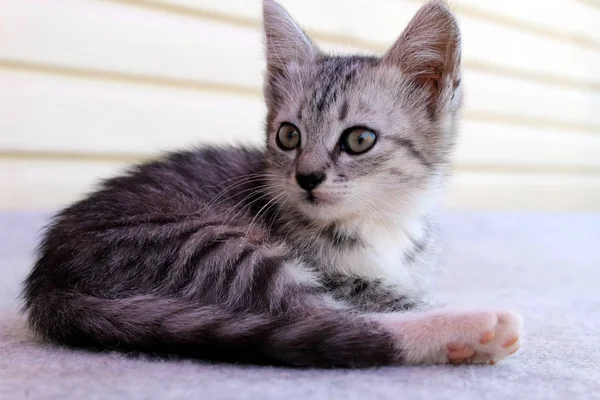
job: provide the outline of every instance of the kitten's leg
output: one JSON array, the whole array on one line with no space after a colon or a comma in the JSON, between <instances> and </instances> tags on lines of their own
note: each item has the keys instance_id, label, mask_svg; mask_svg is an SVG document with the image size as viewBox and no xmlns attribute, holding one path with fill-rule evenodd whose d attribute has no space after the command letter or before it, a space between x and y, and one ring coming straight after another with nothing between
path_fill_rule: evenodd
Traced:
<instances>
[{"instance_id":1,"label":"kitten's leg","mask_svg":"<svg viewBox=\"0 0 600 400\"><path fill-rule=\"evenodd\" d=\"M452 312L443 310L411 314L356 314L348 311L300 305L283 313L258 313L229 310L218 305L203 305L183 299L158 297L148 295L109 300L89 296L57 292L43 295L31 306L30 322L36 331L59 342L73 345L148 351L164 354L178 354L202 358L216 358L233 361L272 362L296 366L359 367L422 363L494 362L506 357L518 349L520 318L508 312Z\"/></svg>"},{"instance_id":2,"label":"kitten's leg","mask_svg":"<svg viewBox=\"0 0 600 400\"><path fill-rule=\"evenodd\" d=\"M414 310L424 310L428 308L428 304L417 296L412 296L406 295L405 291L383 280L375 279L368 279L342 275L328 275L324 280L324 284L328 291L334 299L341 301L355 309L365 313L404 312Z\"/></svg>"},{"instance_id":3,"label":"kitten's leg","mask_svg":"<svg viewBox=\"0 0 600 400\"><path fill-rule=\"evenodd\" d=\"M437 310L420 313L392 314L382 314L374 317L397 338L404 362L417 364L428 363L494 363L515 353L520 347L519 341L522 323L521 317L517 314L507 311L464 311Z\"/></svg>"}]
</instances>

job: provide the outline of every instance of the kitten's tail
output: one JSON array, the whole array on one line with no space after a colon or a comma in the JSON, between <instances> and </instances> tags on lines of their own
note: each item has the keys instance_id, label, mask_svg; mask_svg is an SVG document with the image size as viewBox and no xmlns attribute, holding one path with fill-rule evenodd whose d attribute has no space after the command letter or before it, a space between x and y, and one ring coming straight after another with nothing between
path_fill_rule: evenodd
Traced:
<instances>
[{"instance_id":1,"label":"kitten's tail","mask_svg":"<svg viewBox=\"0 0 600 400\"><path fill-rule=\"evenodd\" d=\"M366 317L339 311L295 311L274 315L230 312L218 306L200 306L188 300L149 296L140 296L108 300L86 295L55 291L30 300L26 306L30 326L43 336L64 344L105 349L110 348L168 354L177 354L207 359L302 366L323 366L356 367L397 364L403 360L391 334L380 325Z\"/></svg>"}]
</instances>

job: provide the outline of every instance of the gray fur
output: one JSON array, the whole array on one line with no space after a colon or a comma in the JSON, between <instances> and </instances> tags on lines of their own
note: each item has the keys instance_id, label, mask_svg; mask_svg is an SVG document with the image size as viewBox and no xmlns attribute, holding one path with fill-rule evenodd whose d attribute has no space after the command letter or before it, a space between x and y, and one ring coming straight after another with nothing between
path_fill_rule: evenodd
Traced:
<instances>
[{"instance_id":1,"label":"gray fur","mask_svg":"<svg viewBox=\"0 0 600 400\"><path fill-rule=\"evenodd\" d=\"M442 2L434 1L423 7L405 33L383 58L356 56L333 57L322 53L279 5L270 0L264 0L268 74L265 80L265 96L268 108L265 149L205 148L170 154L163 159L133 167L127 174L105 181L97 191L59 213L47 229L39 249L39 258L24 286L25 307L31 327L43 336L68 345L181 354L194 357L313 366L362 366L401 363L406 349L372 314L405 311L421 307L426 301L427 283L435 261L435 209L453 145L460 98L460 63L458 27ZM353 126L367 127L378 133L376 145L366 153L351 156L340 149L340 135ZM301 130L301 147L291 151L279 150L275 138L281 123L292 123ZM295 174L325 173L326 180L310 193L297 186Z\"/></svg>"}]
</instances>

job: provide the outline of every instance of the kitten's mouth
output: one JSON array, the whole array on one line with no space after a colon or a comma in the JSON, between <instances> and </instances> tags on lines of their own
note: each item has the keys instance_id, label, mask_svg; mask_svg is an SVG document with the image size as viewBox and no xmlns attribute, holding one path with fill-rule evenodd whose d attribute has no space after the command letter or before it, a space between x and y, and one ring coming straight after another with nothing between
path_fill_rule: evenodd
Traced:
<instances>
[{"instance_id":1,"label":"kitten's mouth","mask_svg":"<svg viewBox=\"0 0 600 400\"><path fill-rule=\"evenodd\" d=\"M333 204L335 203L334 199L331 198L321 193L307 192L305 196L305 200L312 205L316 206L320 206Z\"/></svg>"},{"instance_id":2,"label":"kitten's mouth","mask_svg":"<svg viewBox=\"0 0 600 400\"><path fill-rule=\"evenodd\" d=\"M317 199L312 192L308 192L306 195L306 201L310 203L312 205L318 205L319 203Z\"/></svg>"}]
</instances>

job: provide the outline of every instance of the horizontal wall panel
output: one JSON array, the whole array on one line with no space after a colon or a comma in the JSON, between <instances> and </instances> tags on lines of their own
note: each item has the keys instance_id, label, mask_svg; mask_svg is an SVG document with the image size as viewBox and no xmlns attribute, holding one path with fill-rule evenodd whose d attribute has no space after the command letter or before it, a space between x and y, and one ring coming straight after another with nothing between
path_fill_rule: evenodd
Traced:
<instances>
[{"instance_id":1,"label":"horizontal wall panel","mask_svg":"<svg viewBox=\"0 0 600 400\"><path fill-rule=\"evenodd\" d=\"M464 104L466 112L475 112L496 113L500 115L514 115L542 121L554 122L559 125L572 123L571 129L576 130L579 126L583 130L600 132L600 92L588 92L555 86L550 86L535 82L525 82L520 80L491 73L480 72L472 70L466 70L464 76Z\"/></svg>"},{"instance_id":2,"label":"horizontal wall panel","mask_svg":"<svg viewBox=\"0 0 600 400\"><path fill-rule=\"evenodd\" d=\"M543 170L558 170L562 169L600 172L600 135L580 133L567 133L563 131L510 126L492 123L465 121L461 126L455 158L457 164L475 166L480 165L484 168L490 166L520 167L524 170L532 169Z\"/></svg>"},{"instance_id":3,"label":"horizontal wall panel","mask_svg":"<svg viewBox=\"0 0 600 400\"><path fill-rule=\"evenodd\" d=\"M257 28L260 16L256 7L247 5L245 0L233 0L213 2L199 1L194 5L184 4L191 10L211 10L223 6L225 15L254 15L255 25L241 24L237 20L225 21L189 12L173 12L151 5L163 3L156 1L146 3L127 1L105 1L81 2L74 0L56 0L51 3L32 0L0 3L0 12L4 17L3 34L0 40L0 57L41 63L64 64L83 67L191 78L200 75L222 80L229 76L241 78L244 83L253 78L261 62L262 37ZM501 68L592 82L598 89L600 80L596 73L600 68L600 52L556 41L466 16L461 18L464 41L464 53L467 64L497 65ZM382 50L392 42L418 7L418 3L379 0L374 3L355 0L344 8L344 18L339 17L339 3L316 0L283 1L301 23L311 31L322 32L318 39L364 44L365 49ZM222 51L228 61L218 65L209 59Z\"/></svg>"},{"instance_id":4,"label":"horizontal wall panel","mask_svg":"<svg viewBox=\"0 0 600 400\"><path fill-rule=\"evenodd\" d=\"M264 109L264 105L259 97L238 96L222 93L172 89L145 85L135 85L30 74L4 73L0 72L0 136L0 150L42 150L76 152L120 152L144 154L201 143L261 143Z\"/></svg>"},{"instance_id":5,"label":"horizontal wall panel","mask_svg":"<svg viewBox=\"0 0 600 400\"><path fill-rule=\"evenodd\" d=\"M574 43L584 46L595 47L600 45L600 2L596 7L577 0L547 0L542 3L535 1L511 0L494 1L468 0L452 0L451 4L455 8L470 15L476 15L491 22L513 25L517 29L524 29L537 32L541 35L546 35L557 39L570 40Z\"/></svg>"},{"instance_id":6,"label":"horizontal wall panel","mask_svg":"<svg viewBox=\"0 0 600 400\"><path fill-rule=\"evenodd\" d=\"M600 176L582 176L545 174L477 173L462 172L454 174L446 199L446 204L451 207L488 210L499 209L548 210L598 210L600 206Z\"/></svg>"},{"instance_id":7,"label":"horizontal wall panel","mask_svg":"<svg viewBox=\"0 0 600 400\"><path fill-rule=\"evenodd\" d=\"M192 80L199 79L243 85L258 80L263 61L260 49L261 37L258 31L243 27L237 27L215 21L199 20L106 1L55 0L51 2L31 0L0 2L0 14L3 18L0 39L0 59L21 60L41 64L62 65L70 67L123 72L142 75L160 76Z\"/></svg>"},{"instance_id":8,"label":"horizontal wall panel","mask_svg":"<svg viewBox=\"0 0 600 400\"><path fill-rule=\"evenodd\" d=\"M458 171L452 178L445 201L449 206L485 209L506 209L515 208L540 210L545 209L598 209L600 205L600 177L527 174L501 174L462 172ZM76 200L93 189L100 179L112 176L125 168L125 163L101 162L73 162L66 160L36 160L32 159L10 160L0 158L0 185L8 190L0 191L0 208L5 209L56 209Z\"/></svg>"},{"instance_id":9,"label":"horizontal wall panel","mask_svg":"<svg viewBox=\"0 0 600 400\"><path fill-rule=\"evenodd\" d=\"M6 189L0 191L0 209L55 209L66 205L82 196L94 188L100 180L115 175L126 167L126 163L106 163L58 161L40 161L32 159L8 160L0 158L0 186Z\"/></svg>"}]
</instances>

